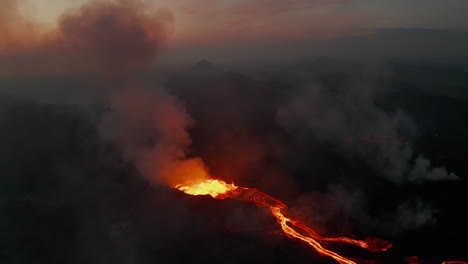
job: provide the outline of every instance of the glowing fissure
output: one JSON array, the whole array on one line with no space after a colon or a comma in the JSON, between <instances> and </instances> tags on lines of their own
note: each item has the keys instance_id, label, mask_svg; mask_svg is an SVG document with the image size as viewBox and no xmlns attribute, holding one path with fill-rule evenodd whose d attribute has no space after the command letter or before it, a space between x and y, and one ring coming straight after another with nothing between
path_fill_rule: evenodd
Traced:
<instances>
[{"instance_id":1,"label":"glowing fissure","mask_svg":"<svg viewBox=\"0 0 468 264\"><path fill-rule=\"evenodd\" d=\"M340 263L347 264L355 264L357 263L344 257L332 251L323 248L321 244L311 237L306 236L302 235L289 226L288 227L288 223L292 223L295 227L294 221L286 217L281 213L280 208L270 207L271 212L277 219L286 235L299 239L307 243L315 249L320 254L329 256L333 258Z\"/></svg>"},{"instance_id":2,"label":"glowing fissure","mask_svg":"<svg viewBox=\"0 0 468 264\"><path fill-rule=\"evenodd\" d=\"M180 184L175 186L175 188L180 190L188 194L193 195L209 195L214 198L221 199L229 198L228 193L238 188L238 187L233 184L229 184L223 181L215 179L206 179L201 181L195 181L184 184Z\"/></svg>"},{"instance_id":3,"label":"glowing fissure","mask_svg":"<svg viewBox=\"0 0 468 264\"><path fill-rule=\"evenodd\" d=\"M283 231L288 237L298 239L308 244L322 255L328 256L342 264L357 264L356 262L325 248L318 241L339 242L351 244L368 250L374 252L381 252L389 250L392 246L389 242L376 238L367 238L364 240L357 240L346 237L325 237L318 234L311 228L302 222L297 220L286 217L280 210L288 208L286 204L264 193L253 188L239 187L232 183L230 184L218 179L210 178L206 178L196 181L190 181L183 184L176 185L175 188L188 194L193 195L209 195L217 199L223 199L230 198L253 203L258 206L265 206L269 207L270 211L280 225ZM468 264L462 261L445 261L440 264ZM298 230L302 231L302 235Z\"/></svg>"},{"instance_id":4,"label":"glowing fissure","mask_svg":"<svg viewBox=\"0 0 468 264\"><path fill-rule=\"evenodd\" d=\"M346 237L324 237L319 235L305 224L300 221L288 218L280 210L288 207L284 203L264 193L253 188L240 187L230 184L218 179L207 178L202 180L189 182L182 184L176 185L175 188L191 195L210 195L214 198L219 199L231 198L250 202L260 206L268 206L272 214L277 220L285 234L289 237L299 239L307 243L319 253L323 255L331 257L341 264L355 264L357 263L332 251L324 248L318 241L341 242L350 244L367 249L373 252L378 252L385 251L391 248L391 244L382 240L374 238L368 238L364 241L356 240ZM291 225L301 230L307 235L301 234L289 225Z\"/></svg>"}]
</instances>

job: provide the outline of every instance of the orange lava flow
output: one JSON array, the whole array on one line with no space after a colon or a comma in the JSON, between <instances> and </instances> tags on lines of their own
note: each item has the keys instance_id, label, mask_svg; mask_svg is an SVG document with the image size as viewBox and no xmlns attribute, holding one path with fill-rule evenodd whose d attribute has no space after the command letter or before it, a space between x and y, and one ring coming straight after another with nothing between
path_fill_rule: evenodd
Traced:
<instances>
[{"instance_id":1,"label":"orange lava flow","mask_svg":"<svg viewBox=\"0 0 468 264\"><path fill-rule=\"evenodd\" d=\"M364 240L356 240L351 238L345 237L324 237L319 235L309 227L300 221L288 218L283 215L278 208L271 207L272 214L275 216L280 224L284 222L287 224L288 223L306 232L309 237L317 240L335 242L339 242L351 244L368 250L374 252L381 252L389 250L393 246L386 241L376 238L367 238L363 241Z\"/></svg>"},{"instance_id":2,"label":"orange lava flow","mask_svg":"<svg viewBox=\"0 0 468 264\"><path fill-rule=\"evenodd\" d=\"M292 237L297 238L307 243L315 249L320 254L329 256L333 258L340 263L345 264L355 264L357 263L344 257L332 251L326 249L322 247L323 246L311 237L309 237L302 235L289 226L288 227L288 223L294 223L295 221L288 218L284 216L281 212L279 208L270 207L271 212L277 219L281 226L283 230L288 236Z\"/></svg>"},{"instance_id":3,"label":"orange lava flow","mask_svg":"<svg viewBox=\"0 0 468 264\"><path fill-rule=\"evenodd\" d=\"M467 262L459 261L446 261L444 262L440 263L442 264L468 264Z\"/></svg>"},{"instance_id":4,"label":"orange lava flow","mask_svg":"<svg viewBox=\"0 0 468 264\"><path fill-rule=\"evenodd\" d=\"M280 210L288 208L284 203L264 193L252 188L238 187L233 184L229 184L221 180L208 178L199 181L176 185L175 188L191 195L210 195L214 198L220 199L231 198L251 202L259 206L268 206L272 214L280 225L283 231L288 237L298 239L307 243L315 249L320 254L331 257L341 264L355 264L357 263L332 251L324 248L318 241L343 242L364 248L374 252L386 251L393 246L386 241L374 238L368 238L364 241L352 239L347 237L324 237L319 235L305 224L297 220L291 219L285 216ZM303 231L304 235L295 230L293 227ZM450 261L445 264L450 264Z\"/></svg>"},{"instance_id":5,"label":"orange lava flow","mask_svg":"<svg viewBox=\"0 0 468 264\"><path fill-rule=\"evenodd\" d=\"M187 182L189 183L176 185L175 188L188 194L193 195L210 195L214 198L220 199L224 199L230 197L226 194L238 188L238 187L233 184L229 184L221 180L215 179L204 179L203 181Z\"/></svg>"}]
</instances>

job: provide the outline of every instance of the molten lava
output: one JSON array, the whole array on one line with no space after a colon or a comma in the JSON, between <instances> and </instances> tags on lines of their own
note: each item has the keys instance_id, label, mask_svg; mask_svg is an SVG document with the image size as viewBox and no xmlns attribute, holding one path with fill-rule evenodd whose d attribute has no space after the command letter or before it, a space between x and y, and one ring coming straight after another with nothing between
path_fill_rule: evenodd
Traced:
<instances>
[{"instance_id":1,"label":"molten lava","mask_svg":"<svg viewBox=\"0 0 468 264\"><path fill-rule=\"evenodd\" d=\"M276 199L268 195L253 188L240 187L230 184L218 179L207 178L203 180L177 185L174 187L190 195L210 195L214 198L220 199L231 198L251 202L259 206L268 206L272 214L277 220L285 234L289 237L299 239L307 243L315 249L320 254L331 257L341 264L355 264L357 263L334 252L324 248L318 241L343 242L364 248L374 252L378 252L385 251L391 248L391 244L383 240L372 238L368 238L364 241L351 239L346 237L324 237L319 235L305 224L300 221L288 218L280 211L288 206ZM307 235L303 235L293 228L301 230Z\"/></svg>"},{"instance_id":2,"label":"molten lava","mask_svg":"<svg viewBox=\"0 0 468 264\"><path fill-rule=\"evenodd\" d=\"M224 199L230 197L226 194L238 188L238 187L233 184L229 184L223 181L216 179L206 179L202 181L188 182L190 183L176 185L175 188L180 190L188 194L193 195L210 195L214 198L220 199Z\"/></svg>"}]
</instances>

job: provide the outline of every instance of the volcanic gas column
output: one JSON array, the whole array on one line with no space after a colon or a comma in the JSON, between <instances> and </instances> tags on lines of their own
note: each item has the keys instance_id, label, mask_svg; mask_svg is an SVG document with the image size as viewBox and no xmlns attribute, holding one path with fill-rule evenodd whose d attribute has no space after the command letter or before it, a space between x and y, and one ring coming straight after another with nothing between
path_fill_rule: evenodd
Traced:
<instances>
[{"instance_id":1,"label":"volcanic gas column","mask_svg":"<svg viewBox=\"0 0 468 264\"><path fill-rule=\"evenodd\" d=\"M253 203L259 206L268 206L272 214L277 220L285 234L289 237L299 239L307 243L321 254L327 256L331 257L341 264L355 264L357 263L323 247L318 241L342 242L365 248L373 252L387 251L392 245L386 241L374 238L368 238L363 241L344 237L324 237L319 235L305 224L300 221L288 218L280 211L288 206L276 199L264 193L253 188L239 187L233 184L229 184L221 180L212 178L206 178L196 181L192 181L177 185L174 187L190 195L211 195L213 198L220 199L232 198ZM299 233L293 227L304 232L305 236Z\"/></svg>"}]
</instances>

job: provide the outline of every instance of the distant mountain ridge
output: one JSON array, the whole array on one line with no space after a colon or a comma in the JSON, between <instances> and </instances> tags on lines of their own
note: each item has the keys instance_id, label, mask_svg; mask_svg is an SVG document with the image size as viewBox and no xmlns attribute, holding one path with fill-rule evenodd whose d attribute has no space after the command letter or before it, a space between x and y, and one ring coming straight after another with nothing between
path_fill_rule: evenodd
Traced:
<instances>
[{"instance_id":1,"label":"distant mountain ridge","mask_svg":"<svg viewBox=\"0 0 468 264\"><path fill-rule=\"evenodd\" d=\"M219 67L212 63L204 59L199 61L198 62L191 66L187 69L188 71L205 72L221 71L221 69Z\"/></svg>"}]
</instances>

